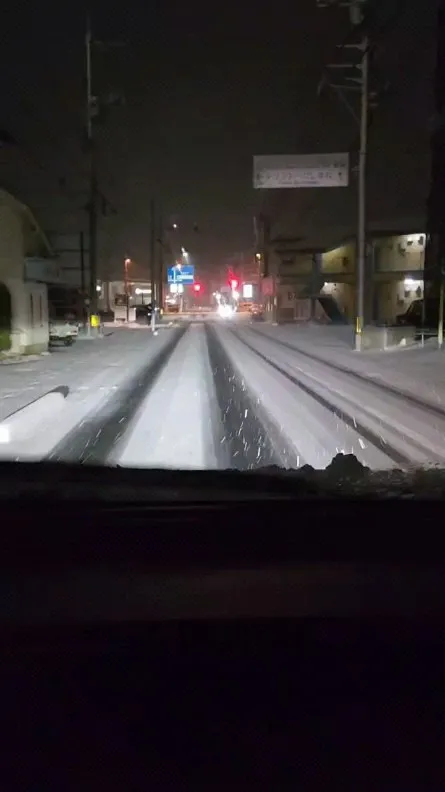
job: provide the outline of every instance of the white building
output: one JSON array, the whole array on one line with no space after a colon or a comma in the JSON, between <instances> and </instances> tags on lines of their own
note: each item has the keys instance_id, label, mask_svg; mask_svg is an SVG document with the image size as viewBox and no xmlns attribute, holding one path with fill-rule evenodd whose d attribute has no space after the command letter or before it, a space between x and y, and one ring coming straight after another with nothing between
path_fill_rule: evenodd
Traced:
<instances>
[{"instance_id":1,"label":"white building","mask_svg":"<svg viewBox=\"0 0 445 792\"><path fill-rule=\"evenodd\" d=\"M45 284L36 282L35 271L43 266L50 267L52 254L51 246L29 208L4 190L0 190L0 352L8 351L20 354L28 354L42 352L48 348L49 333L48 328L48 309L47 288Z\"/></svg>"}]
</instances>

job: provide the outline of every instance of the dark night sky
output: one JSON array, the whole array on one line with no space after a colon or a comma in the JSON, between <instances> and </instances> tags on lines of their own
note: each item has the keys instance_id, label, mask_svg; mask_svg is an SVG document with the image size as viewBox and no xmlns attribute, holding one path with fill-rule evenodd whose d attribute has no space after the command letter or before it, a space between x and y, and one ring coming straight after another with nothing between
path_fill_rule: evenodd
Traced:
<instances>
[{"instance_id":1,"label":"dark night sky","mask_svg":"<svg viewBox=\"0 0 445 792\"><path fill-rule=\"evenodd\" d=\"M102 265L120 272L122 257L129 254L138 261L142 271L148 259L149 197L154 193L161 200L167 215L175 215L187 229L196 220L202 229L199 238L186 233L183 242L195 251L202 266L215 266L235 252L252 245L252 217L260 197L252 189L252 154L347 148L355 132L343 109L332 101L319 103L314 93L323 63L330 59L347 29L346 13L317 11L315 0L249 6L232 3L206 7L202 2L142 4L98 2L94 6L95 37L127 40L126 48L96 57L96 88L124 90L127 106L114 109L99 133L101 187L118 210L118 216L102 221ZM1 56L2 126L20 139L19 148L0 150L1 183L27 200L46 229L75 230L84 219L81 208L86 199L86 160L82 150L84 50L83 8L79 3L69 8L44 0L35 6L17 3L1 17ZM402 25L397 54L390 38L379 58L394 82L396 97L381 108L374 132L379 157L373 170L380 180L391 170L404 171L402 191L396 183L392 193L414 194L401 209L408 215L425 188L430 90L424 76L433 62L432 34L434 14L411 10L425 5L416 0L407 0L411 15ZM288 218L297 215L322 223L324 204L331 218L339 197L295 194L283 196ZM406 148L402 165L390 157ZM343 197L344 208L350 205L353 190ZM58 180L63 176L67 180L62 188Z\"/></svg>"}]
</instances>

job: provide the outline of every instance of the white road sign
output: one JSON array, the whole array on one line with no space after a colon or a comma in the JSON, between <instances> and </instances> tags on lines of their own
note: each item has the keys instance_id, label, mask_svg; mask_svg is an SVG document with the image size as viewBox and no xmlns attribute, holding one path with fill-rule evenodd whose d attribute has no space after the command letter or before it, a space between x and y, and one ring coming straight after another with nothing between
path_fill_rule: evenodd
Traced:
<instances>
[{"instance_id":1,"label":"white road sign","mask_svg":"<svg viewBox=\"0 0 445 792\"><path fill-rule=\"evenodd\" d=\"M333 154L254 156L254 164L253 185L255 189L311 188L316 187L348 187L349 175L349 153L335 153Z\"/></svg>"}]
</instances>

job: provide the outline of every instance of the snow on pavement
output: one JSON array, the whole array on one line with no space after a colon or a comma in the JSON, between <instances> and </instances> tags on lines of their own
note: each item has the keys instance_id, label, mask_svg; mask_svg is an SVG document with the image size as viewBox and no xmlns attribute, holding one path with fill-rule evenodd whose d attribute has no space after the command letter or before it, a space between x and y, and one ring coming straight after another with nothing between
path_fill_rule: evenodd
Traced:
<instances>
[{"instance_id":1,"label":"snow on pavement","mask_svg":"<svg viewBox=\"0 0 445 792\"><path fill-rule=\"evenodd\" d=\"M367 351L359 354L353 350L354 334L350 327L320 326L309 324L294 324L274 326L265 323L254 327L256 333L277 339L334 364L349 368L363 375L413 394L422 400L445 408L445 352L438 350L434 339L427 342L425 346L399 347L384 351Z\"/></svg>"},{"instance_id":2,"label":"snow on pavement","mask_svg":"<svg viewBox=\"0 0 445 792\"><path fill-rule=\"evenodd\" d=\"M302 337L301 349L311 350L308 338L322 339L327 332L299 334L299 327L244 327L236 322L234 328L241 340L230 332L231 323L217 322L215 329L235 368L256 402L259 417L273 441L290 450L288 464L324 469L338 453L351 453L373 470L384 470L395 466L393 448L416 465L445 463L445 419L388 392L362 382L287 347L275 343L270 339L279 337L298 346ZM15 366L2 367L0 382L0 420L31 401L62 384L70 388L68 396L53 414L29 408L26 420L31 429L25 438L0 445L0 457L11 459L43 459L75 426L82 426L88 417L102 409L110 396L119 391L124 400L125 383L139 371L171 340L173 329L167 328L154 337L146 328L136 331L125 327L98 341L55 350L51 355ZM204 324L192 324L176 347L153 387L144 399L109 461L127 466L189 468L218 468L218 449L214 448L215 413L218 403L209 359ZM331 346L316 344L314 353L370 376L381 360L366 353L359 357L349 350L340 333L330 333ZM436 364L431 372L425 362L434 352L430 350L382 354L381 381L400 369L409 370L409 361L422 360L426 374L416 380L444 382L443 396L445 400L445 373ZM259 357L242 342L242 338L316 394L311 396ZM337 415L317 400L317 396L335 406ZM342 411L350 417L349 425L341 416Z\"/></svg>"},{"instance_id":3,"label":"snow on pavement","mask_svg":"<svg viewBox=\"0 0 445 792\"><path fill-rule=\"evenodd\" d=\"M59 385L68 385L70 391L61 409L51 418L42 419L37 408L34 432L30 431L27 439L0 446L0 456L4 459L38 460L48 455L62 438L91 413L98 410L110 396L121 388L126 380L147 364L152 354L156 354L169 340L171 331L167 330L154 337L149 332L143 333L117 330L114 334L96 342L75 345L61 350L62 354L55 353L29 365L21 364L16 367L9 366L0 379L0 417L4 417Z\"/></svg>"},{"instance_id":4,"label":"snow on pavement","mask_svg":"<svg viewBox=\"0 0 445 792\"><path fill-rule=\"evenodd\" d=\"M326 364L279 346L263 335L239 329L238 334L248 343L277 364L307 387L329 401L337 410L347 413L356 423L369 430L383 441L388 447L397 451L416 466L435 464L445 465L445 418L431 412L385 390L337 371ZM374 468L374 464L367 459L370 443L361 435L360 444L367 465ZM324 420L325 427L329 426L329 415ZM357 449L350 450L361 459ZM301 392L296 388L299 400Z\"/></svg>"},{"instance_id":5,"label":"snow on pavement","mask_svg":"<svg viewBox=\"0 0 445 792\"><path fill-rule=\"evenodd\" d=\"M132 467L166 467L184 469L217 468L217 463L213 442L211 403L215 401L213 378L209 361L204 326L192 324L175 349L154 387L148 394L132 424L109 462Z\"/></svg>"},{"instance_id":6,"label":"snow on pavement","mask_svg":"<svg viewBox=\"0 0 445 792\"><path fill-rule=\"evenodd\" d=\"M379 450L365 445L358 432L350 428L325 408L258 357L226 329L221 326L217 330L219 338L230 357L232 363L256 401L259 413L266 416L266 420L273 423L285 442L291 444L298 466L308 464L317 469L324 469L338 453L355 454L359 461L375 469L384 469L390 466L387 457Z\"/></svg>"},{"instance_id":7,"label":"snow on pavement","mask_svg":"<svg viewBox=\"0 0 445 792\"><path fill-rule=\"evenodd\" d=\"M0 375L0 420L57 386L66 385L73 391L80 389L84 390L88 389L91 378L106 369L115 370L119 368L123 359L136 363L147 346L150 336L148 332L143 338L142 334L125 332L118 329L113 334L94 341L78 341L71 347L57 347L48 355L29 361L1 367Z\"/></svg>"}]
</instances>

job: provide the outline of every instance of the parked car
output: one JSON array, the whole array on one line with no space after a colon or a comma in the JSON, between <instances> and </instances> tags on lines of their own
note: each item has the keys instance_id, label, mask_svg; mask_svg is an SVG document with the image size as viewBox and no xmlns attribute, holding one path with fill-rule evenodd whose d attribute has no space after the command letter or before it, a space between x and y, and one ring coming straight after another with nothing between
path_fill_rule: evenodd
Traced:
<instances>
[{"instance_id":1,"label":"parked car","mask_svg":"<svg viewBox=\"0 0 445 792\"><path fill-rule=\"evenodd\" d=\"M51 346L59 342L63 343L66 347L72 345L77 338L79 330L77 322L73 321L54 319L49 321L49 341Z\"/></svg>"}]
</instances>

